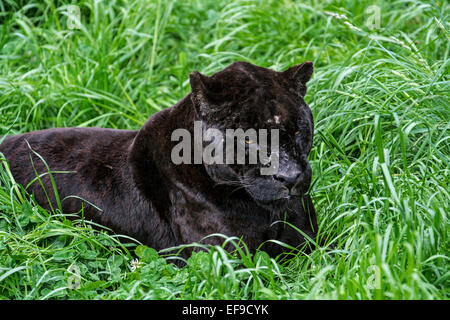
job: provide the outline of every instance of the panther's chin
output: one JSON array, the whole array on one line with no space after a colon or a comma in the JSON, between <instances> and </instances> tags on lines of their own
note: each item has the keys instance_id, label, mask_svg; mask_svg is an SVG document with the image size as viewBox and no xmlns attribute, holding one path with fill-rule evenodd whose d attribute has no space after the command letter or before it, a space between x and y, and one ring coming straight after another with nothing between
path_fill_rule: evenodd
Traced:
<instances>
[{"instance_id":1,"label":"panther's chin","mask_svg":"<svg viewBox=\"0 0 450 320\"><path fill-rule=\"evenodd\" d=\"M268 184L264 185L250 185L245 188L248 194L256 201L268 202L280 200L285 199L289 197L289 191L287 188L276 186L272 187Z\"/></svg>"},{"instance_id":2,"label":"panther's chin","mask_svg":"<svg viewBox=\"0 0 450 320\"><path fill-rule=\"evenodd\" d=\"M293 201L301 201L301 199L304 195L304 193L300 191L293 193L286 191L282 190L282 191L275 194L266 195L265 197L261 197L261 193L255 196L252 196L253 200L261 207L274 213L283 213L288 208L289 204Z\"/></svg>"},{"instance_id":3,"label":"panther's chin","mask_svg":"<svg viewBox=\"0 0 450 320\"><path fill-rule=\"evenodd\" d=\"M262 208L270 212L272 216L279 216L288 209L289 198L281 198L279 199L267 201L263 200L256 200L255 198L255 202Z\"/></svg>"}]
</instances>

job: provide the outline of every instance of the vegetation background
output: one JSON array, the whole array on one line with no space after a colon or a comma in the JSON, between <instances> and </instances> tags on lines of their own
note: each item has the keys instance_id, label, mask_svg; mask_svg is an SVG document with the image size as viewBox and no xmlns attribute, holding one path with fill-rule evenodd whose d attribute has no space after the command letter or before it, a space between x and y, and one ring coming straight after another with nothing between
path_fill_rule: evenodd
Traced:
<instances>
[{"instance_id":1,"label":"vegetation background","mask_svg":"<svg viewBox=\"0 0 450 320\"><path fill-rule=\"evenodd\" d=\"M185 268L178 268L163 258L164 254L141 245L121 245L118 240L121 236L107 230L97 230L78 213L74 220L66 219L74 213L47 212L26 195L26 186L16 185L5 161L0 164L0 299L417 299L449 299L449 293L449 73L449 3L445 1L406 0L392 1L378 0L233 1L91 0L2 0L0 4L0 136L54 127L86 126L137 129L155 112L173 105L189 92L188 73L196 69L208 75L239 59L280 71L306 60L314 61L315 70L306 99L313 111L316 125L314 144L310 157L314 175L310 192L316 207L321 231L334 235L327 242L335 248L320 247L309 255L300 253L272 260L263 251L253 256L243 248L230 255L219 246L191 256ZM80 13L80 24L68 14L77 10L68 4L76 5ZM237 238L223 239L236 243Z\"/></svg>"}]
</instances>

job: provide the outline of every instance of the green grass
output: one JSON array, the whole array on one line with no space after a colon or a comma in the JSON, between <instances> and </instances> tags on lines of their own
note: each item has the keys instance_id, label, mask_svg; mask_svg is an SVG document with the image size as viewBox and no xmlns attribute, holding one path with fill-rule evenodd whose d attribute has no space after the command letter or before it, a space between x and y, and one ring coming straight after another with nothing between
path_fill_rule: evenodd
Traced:
<instances>
[{"instance_id":1,"label":"green grass","mask_svg":"<svg viewBox=\"0 0 450 320\"><path fill-rule=\"evenodd\" d=\"M0 299L310 299L448 299L450 286L449 255L449 102L450 4L446 1L405 0L397 1L219 1L215 0L179 1L145 0L79 1L82 29L68 29L66 1L5 1L0 2L0 136L54 127L85 126L137 129L154 113L174 104L189 91L188 73L196 69L208 75L239 59L279 71L308 59L315 62L315 70L306 99L313 111L316 125L314 144L310 157L313 173L311 192L316 208L321 232L332 234L333 250L320 248L308 255L300 253L288 258L275 260L262 253L252 256L244 250L231 255L218 246L190 257L183 269L168 262L152 249L118 242L121 236L94 226L80 215L71 221L57 209L52 214L38 206L14 180L3 161L0 170ZM380 27L370 30L366 25L371 13L365 10L374 4L380 9ZM135 253L141 264L135 269L130 267ZM82 277L76 290L69 285L77 282L77 273ZM341 20L326 12L346 15Z\"/></svg>"}]
</instances>

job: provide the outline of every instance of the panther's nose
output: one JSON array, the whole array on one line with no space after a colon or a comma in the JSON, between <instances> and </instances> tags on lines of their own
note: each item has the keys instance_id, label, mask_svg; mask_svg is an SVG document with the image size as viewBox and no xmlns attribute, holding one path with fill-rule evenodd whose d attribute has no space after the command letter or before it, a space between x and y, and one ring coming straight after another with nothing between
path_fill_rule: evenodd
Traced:
<instances>
[{"instance_id":1,"label":"panther's nose","mask_svg":"<svg viewBox=\"0 0 450 320\"><path fill-rule=\"evenodd\" d=\"M280 182L286 187L289 189L293 188L299 181L300 180L301 172L299 171L295 171L285 174L278 174L274 175L274 178Z\"/></svg>"}]
</instances>

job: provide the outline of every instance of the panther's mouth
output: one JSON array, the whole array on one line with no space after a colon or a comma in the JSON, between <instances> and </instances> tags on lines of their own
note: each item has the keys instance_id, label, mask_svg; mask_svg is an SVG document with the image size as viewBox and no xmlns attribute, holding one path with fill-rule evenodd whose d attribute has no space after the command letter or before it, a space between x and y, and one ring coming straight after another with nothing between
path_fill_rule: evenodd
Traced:
<instances>
[{"instance_id":1,"label":"panther's mouth","mask_svg":"<svg viewBox=\"0 0 450 320\"><path fill-rule=\"evenodd\" d=\"M294 188L290 189L286 187L280 185L276 183L262 183L247 185L245 188L251 197L256 200L268 204L274 202L278 202L292 199L298 197L304 196L303 188Z\"/></svg>"}]
</instances>

